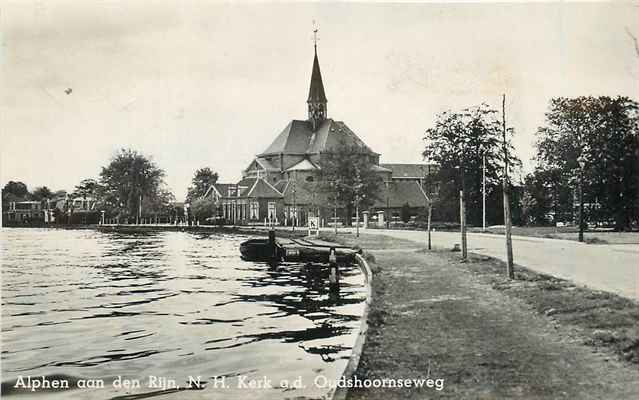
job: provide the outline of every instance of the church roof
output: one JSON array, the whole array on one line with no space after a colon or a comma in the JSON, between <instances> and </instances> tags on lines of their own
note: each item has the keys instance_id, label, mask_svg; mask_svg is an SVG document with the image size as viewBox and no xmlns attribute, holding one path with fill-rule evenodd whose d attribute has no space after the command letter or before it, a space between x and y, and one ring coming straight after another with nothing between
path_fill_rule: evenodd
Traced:
<instances>
[{"instance_id":1,"label":"church roof","mask_svg":"<svg viewBox=\"0 0 639 400\"><path fill-rule=\"evenodd\" d=\"M392 171L392 178L411 178L418 179L423 178L427 176L429 172L435 172L436 165L432 164L409 164L387 163L383 163L379 165Z\"/></svg>"},{"instance_id":2,"label":"church roof","mask_svg":"<svg viewBox=\"0 0 639 400\"><path fill-rule=\"evenodd\" d=\"M309 90L308 103L327 103L319 63L317 55L317 50L315 53L313 64L311 80Z\"/></svg>"},{"instance_id":3,"label":"church roof","mask_svg":"<svg viewBox=\"0 0 639 400\"><path fill-rule=\"evenodd\" d=\"M325 119L315 132L309 121L295 120L291 121L264 152L257 157L272 154L284 154L295 155L316 154L328 151L342 144L359 146L366 152L374 153L344 122L331 119Z\"/></svg>"},{"instance_id":4,"label":"church roof","mask_svg":"<svg viewBox=\"0 0 639 400\"><path fill-rule=\"evenodd\" d=\"M294 165L286 170L287 171L310 171L319 169L318 167L307 159L303 159L303 160Z\"/></svg>"}]
</instances>

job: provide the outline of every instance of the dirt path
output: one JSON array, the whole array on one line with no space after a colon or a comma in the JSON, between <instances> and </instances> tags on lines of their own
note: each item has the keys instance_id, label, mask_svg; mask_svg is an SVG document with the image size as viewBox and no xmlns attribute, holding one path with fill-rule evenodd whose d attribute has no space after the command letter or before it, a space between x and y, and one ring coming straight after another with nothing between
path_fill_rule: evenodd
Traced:
<instances>
[{"instance_id":1,"label":"dirt path","mask_svg":"<svg viewBox=\"0 0 639 400\"><path fill-rule=\"evenodd\" d=\"M444 378L444 388L386 388L350 389L348 399L462 398L485 399L519 398L530 399L639 399L639 366L620 361L609 352L599 352L583 344L583 338L535 311L521 300L494 289L490 284L458 262L458 257L446 252L422 253L387 250L373 253L382 270L374 280L374 300L369 318L369 331L356 376L362 379L400 378Z\"/></svg>"}]
</instances>

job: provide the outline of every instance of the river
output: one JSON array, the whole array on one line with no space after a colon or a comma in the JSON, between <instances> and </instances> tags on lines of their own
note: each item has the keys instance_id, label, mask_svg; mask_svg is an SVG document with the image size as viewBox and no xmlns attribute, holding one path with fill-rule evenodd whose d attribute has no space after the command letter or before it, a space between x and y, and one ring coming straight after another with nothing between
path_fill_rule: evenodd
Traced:
<instances>
[{"instance_id":1,"label":"river","mask_svg":"<svg viewBox=\"0 0 639 400\"><path fill-rule=\"evenodd\" d=\"M165 398L194 399L206 398L247 399L322 398L330 389L323 387L324 379L337 379L346 365L357 335L366 295L363 276L356 266L345 267L339 294L328 290L326 271L295 264L270 265L240 260L238 245L248 237L240 235L163 232L144 234L103 233L91 230L1 229L2 261L2 378L4 390L21 378L63 376L70 383L70 390L47 392L46 397L76 398L133 399L153 393ZM201 379L203 390L163 391L162 380L148 384L153 377L170 380L183 390L189 377ZM139 389L122 387L123 379L141 382ZM246 388L252 379L267 383L260 388ZM76 388L93 383L104 383L104 388ZM14 397L28 397L22 391Z\"/></svg>"}]
</instances>

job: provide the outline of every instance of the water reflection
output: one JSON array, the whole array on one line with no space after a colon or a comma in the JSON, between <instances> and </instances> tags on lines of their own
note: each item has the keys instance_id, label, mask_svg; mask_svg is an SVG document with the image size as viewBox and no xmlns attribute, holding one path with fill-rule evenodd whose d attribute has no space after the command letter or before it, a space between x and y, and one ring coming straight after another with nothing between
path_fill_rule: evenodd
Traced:
<instances>
[{"instance_id":1,"label":"water reflection","mask_svg":"<svg viewBox=\"0 0 639 400\"><path fill-rule=\"evenodd\" d=\"M191 234L178 232L138 234L102 233L91 231L52 231L32 229L5 229L0 234L5 248L2 269L2 375L5 383L25 374L33 376L57 374L88 377L110 377L120 375L140 378L151 374L186 381L189 375L206 377L227 376L232 379L242 374L268 375L274 379L304 377L311 383L318 370L337 376L344 367L356 335L365 296L362 277L357 268L344 267L339 294L329 289L326 268L316 265L251 263L240 260L238 246L246 237L234 235ZM292 395L280 387L251 395L255 398L284 398ZM213 393L208 389L179 393L179 398L208 398ZM294 395L322 396L326 391L310 387ZM223 398L244 398L245 392L225 392ZM120 391L102 397L123 396Z\"/></svg>"}]
</instances>

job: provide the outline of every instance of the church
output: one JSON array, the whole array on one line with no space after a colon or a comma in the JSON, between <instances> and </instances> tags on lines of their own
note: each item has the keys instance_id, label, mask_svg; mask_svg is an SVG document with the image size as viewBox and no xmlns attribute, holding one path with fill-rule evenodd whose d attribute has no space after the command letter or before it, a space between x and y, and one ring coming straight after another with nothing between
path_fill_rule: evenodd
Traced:
<instances>
[{"instance_id":1,"label":"church","mask_svg":"<svg viewBox=\"0 0 639 400\"><path fill-rule=\"evenodd\" d=\"M319 217L322 225L335 223L347 224L346 208L340 208L337 213L317 189L318 174L323 157L332 152L339 146L355 146L361 150L361 157L368 157L373 169L380 177L379 193L372 207L367 210L361 210L360 220L383 226L399 219L400 210L408 205L413 215L425 208L428 198L424 188L425 178L434 172L435 166L426 164L380 164L380 154L374 151L344 122L329 118L326 96L315 42L313 63L307 102L307 119L290 121L267 148L255 156L242 173L242 178L239 182L230 184L219 183L210 187L204 196L213 198L217 207L217 216L232 224L268 224L305 226L309 217ZM355 215L351 215L351 220L355 221Z\"/></svg>"}]
</instances>

